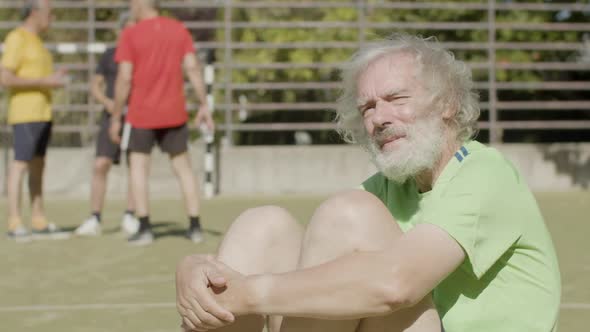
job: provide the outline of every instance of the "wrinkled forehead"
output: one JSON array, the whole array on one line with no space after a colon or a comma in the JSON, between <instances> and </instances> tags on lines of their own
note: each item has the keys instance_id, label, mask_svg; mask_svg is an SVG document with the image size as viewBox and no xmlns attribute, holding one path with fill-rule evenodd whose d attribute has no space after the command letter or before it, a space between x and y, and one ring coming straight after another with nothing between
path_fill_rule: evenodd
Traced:
<instances>
[{"instance_id":1,"label":"wrinkled forehead","mask_svg":"<svg viewBox=\"0 0 590 332\"><path fill-rule=\"evenodd\" d=\"M379 73L384 74L386 73L395 75L404 74L411 72L415 73L418 62L415 55L411 53L403 51L398 51L394 53L383 54L369 61L359 73L358 77L359 79L363 78L367 75L371 76Z\"/></svg>"},{"instance_id":2,"label":"wrinkled forehead","mask_svg":"<svg viewBox=\"0 0 590 332\"><path fill-rule=\"evenodd\" d=\"M419 69L419 64L414 54L407 52L400 51L395 53L385 54L380 56L370 61L359 73L357 80L357 96L362 97L367 97L367 94L374 93L384 93L385 91L406 89L417 83L417 76Z\"/></svg>"}]
</instances>

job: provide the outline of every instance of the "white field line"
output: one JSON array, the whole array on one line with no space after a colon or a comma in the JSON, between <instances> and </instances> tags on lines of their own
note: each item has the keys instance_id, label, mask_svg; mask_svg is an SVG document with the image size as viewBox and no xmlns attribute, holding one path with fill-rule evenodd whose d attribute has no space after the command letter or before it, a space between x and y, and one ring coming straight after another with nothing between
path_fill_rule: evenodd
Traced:
<instances>
[{"instance_id":1,"label":"white field line","mask_svg":"<svg viewBox=\"0 0 590 332\"><path fill-rule=\"evenodd\" d=\"M56 305L43 305L21 306L0 306L0 313L13 312L49 311L69 311L92 310L132 309L175 309L176 305L172 302L157 302L155 303L133 303L111 304L107 303L91 304ZM561 309L566 310L590 310L590 303L561 303Z\"/></svg>"}]
</instances>

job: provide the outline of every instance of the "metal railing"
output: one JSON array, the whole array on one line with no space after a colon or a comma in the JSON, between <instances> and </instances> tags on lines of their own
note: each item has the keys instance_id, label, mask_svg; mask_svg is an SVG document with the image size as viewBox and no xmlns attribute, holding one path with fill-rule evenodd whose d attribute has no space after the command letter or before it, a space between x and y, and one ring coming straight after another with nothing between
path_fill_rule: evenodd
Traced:
<instances>
[{"instance_id":1,"label":"metal railing","mask_svg":"<svg viewBox=\"0 0 590 332\"><path fill-rule=\"evenodd\" d=\"M488 133L490 142L503 142L503 132L513 130L581 130L590 128L590 120L577 113L590 110L590 63L580 61L578 56L587 46L582 38L590 29L590 23L563 17L568 15L590 17L590 5L579 3L522 3L498 1L396 2L373 0L343 1L323 1L188 0L184 1L162 1L164 10L170 12L189 9L210 11L210 17L185 21L186 26L195 33L209 31L213 38L196 41L197 49L216 53L217 82L213 85L219 122L218 128L232 143L234 134L249 131L324 131L334 129L334 124L326 117L320 121L307 121L303 115L296 121L256 122L257 114L277 113L290 114L333 112L339 88L337 73L345 56L330 60L289 61L292 54L305 50L315 54L337 50L346 56L380 36L401 30L443 36L442 43L471 65L482 99L481 106L483 113L479 128ZM128 1L72 0L52 2L59 19L53 24L52 30L70 32L67 43L49 35L47 46L57 54L58 66L67 68L73 73L74 81L62 94L70 97L57 98L55 131L59 133L79 135L81 144L85 144L94 133L100 109L88 95L88 82L93 73L98 54L106 47L114 45L114 40L100 39L98 33L117 27L113 19L104 20L99 16L108 11L116 12L127 8ZM263 39L235 38L250 33L258 37L270 29L287 34L299 34L303 38ZM261 15L273 11L305 11L312 19L280 20L281 16ZM511 15L516 12L545 16L545 21L524 21ZM19 2L0 0L0 12L10 13L18 8ZM20 24L16 19L0 21L0 31L6 31ZM426 22L420 16L434 10L442 14L440 19ZM296 78L299 72L308 73L311 79L280 79L286 71ZM346 18L326 19L326 12L347 11ZM282 57L258 58L253 52L281 53ZM82 18L68 21L59 18L66 10ZM408 14L398 20L390 20L387 15L401 12ZM249 15L267 16L265 20L253 21L243 19ZM553 40L526 37L534 32L544 37L554 34ZM237 114L245 111L251 118L245 122ZM448 18L448 12L465 20L455 21ZM519 61L508 61L515 54L522 55ZM536 112L534 116L517 116L523 112ZM196 106L191 98L188 108L194 110ZM516 38L507 38L506 34L517 34Z\"/></svg>"}]
</instances>

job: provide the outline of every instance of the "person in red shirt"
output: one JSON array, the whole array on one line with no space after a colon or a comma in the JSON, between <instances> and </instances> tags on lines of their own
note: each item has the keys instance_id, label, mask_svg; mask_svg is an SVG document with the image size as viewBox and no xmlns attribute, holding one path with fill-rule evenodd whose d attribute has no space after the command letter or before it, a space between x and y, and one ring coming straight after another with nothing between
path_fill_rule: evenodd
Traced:
<instances>
[{"instance_id":1,"label":"person in red shirt","mask_svg":"<svg viewBox=\"0 0 590 332\"><path fill-rule=\"evenodd\" d=\"M199 217L199 203L196 179L193 173L188 153L188 132L187 123L190 119L185 106L183 67L201 103L194 122L198 127L203 121L209 130L213 130L214 124L207 103L200 65L196 57L191 35L182 23L173 19L159 16L157 0L130 0L131 11L137 20L135 25L124 30L118 43L115 59L119 66L115 89L115 104L111 118L110 135L114 142L120 143L121 120L120 113L129 97L127 121L132 126L128 142L124 142L130 152L131 179L136 205L136 214L140 223L139 230L128 239L131 244L142 245L152 243L154 238L149 219L148 178L151 149L157 143L161 150L169 154L176 178L181 186L190 224L186 237L195 242L203 241Z\"/></svg>"}]
</instances>

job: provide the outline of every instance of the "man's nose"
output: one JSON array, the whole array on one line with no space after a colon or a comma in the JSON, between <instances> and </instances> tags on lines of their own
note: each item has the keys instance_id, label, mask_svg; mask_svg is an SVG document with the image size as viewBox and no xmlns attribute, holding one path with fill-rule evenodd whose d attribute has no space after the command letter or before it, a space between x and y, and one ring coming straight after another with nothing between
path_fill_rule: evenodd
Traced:
<instances>
[{"instance_id":1,"label":"man's nose","mask_svg":"<svg viewBox=\"0 0 590 332\"><path fill-rule=\"evenodd\" d=\"M373 122L376 127L385 127L391 125L394 114L393 115L394 110L389 103L382 101L377 101L373 118Z\"/></svg>"}]
</instances>

